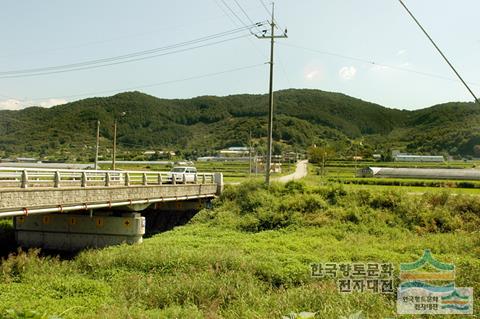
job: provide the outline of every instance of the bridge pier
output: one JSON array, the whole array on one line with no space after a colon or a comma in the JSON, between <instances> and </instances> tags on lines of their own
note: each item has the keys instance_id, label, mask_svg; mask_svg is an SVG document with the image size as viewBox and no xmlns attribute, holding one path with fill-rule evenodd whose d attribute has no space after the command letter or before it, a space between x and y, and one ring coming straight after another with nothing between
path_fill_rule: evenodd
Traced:
<instances>
[{"instance_id":1,"label":"bridge pier","mask_svg":"<svg viewBox=\"0 0 480 319\"><path fill-rule=\"evenodd\" d=\"M114 216L107 214L98 214L91 216L84 214L52 214L23 216L15 217L14 221L15 233L15 237L18 245L25 247L38 247L46 249L70 251L74 251L86 248L99 248L124 243L133 244L142 242L145 231L145 218L138 213L123 213L119 216Z\"/></svg>"}]
</instances>

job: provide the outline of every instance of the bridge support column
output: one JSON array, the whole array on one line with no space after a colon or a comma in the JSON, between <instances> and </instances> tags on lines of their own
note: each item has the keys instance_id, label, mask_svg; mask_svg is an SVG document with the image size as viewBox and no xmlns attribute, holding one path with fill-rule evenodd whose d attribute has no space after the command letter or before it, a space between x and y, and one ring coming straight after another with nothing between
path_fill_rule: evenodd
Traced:
<instances>
[{"instance_id":1,"label":"bridge support column","mask_svg":"<svg viewBox=\"0 0 480 319\"><path fill-rule=\"evenodd\" d=\"M145 218L138 213L125 213L120 216L96 215L92 216L80 214L57 214L35 215L16 217L14 222L15 228L15 235L18 245L25 247L38 247L46 249L72 251L79 250L85 248L99 248L123 243L134 244L142 242L145 231Z\"/></svg>"}]
</instances>

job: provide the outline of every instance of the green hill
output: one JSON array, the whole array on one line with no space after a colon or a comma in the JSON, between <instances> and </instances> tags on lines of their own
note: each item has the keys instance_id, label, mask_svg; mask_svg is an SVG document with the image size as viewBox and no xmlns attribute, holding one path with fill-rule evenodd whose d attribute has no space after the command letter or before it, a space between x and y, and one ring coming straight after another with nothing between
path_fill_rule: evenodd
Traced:
<instances>
[{"instance_id":1,"label":"green hill","mask_svg":"<svg viewBox=\"0 0 480 319\"><path fill-rule=\"evenodd\" d=\"M107 157L111 145L114 117L123 112L128 114L119 120L118 141L121 152L151 149L169 149L182 152L187 155L205 155L228 146L248 145L250 134L254 143L262 150L265 144L268 95L235 95L223 97L205 96L188 99L161 99L138 92L127 92L104 98L90 98L50 108L33 107L18 111L0 111L0 156L27 155L38 155L42 156L54 154L58 158L76 158L87 160L93 156L96 120L101 120L101 153ZM363 139L362 152L383 151L395 146L413 152L428 152L473 155L475 146L480 143L480 110L472 103L450 103L416 111L404 111L387 108L341 94L305 89L291 89L275 92L275 123L274 127L275 151L283 149L302 150L311 145L328 141L344 152L348 151L349 140Z\"/></svg>"}]
</instances>

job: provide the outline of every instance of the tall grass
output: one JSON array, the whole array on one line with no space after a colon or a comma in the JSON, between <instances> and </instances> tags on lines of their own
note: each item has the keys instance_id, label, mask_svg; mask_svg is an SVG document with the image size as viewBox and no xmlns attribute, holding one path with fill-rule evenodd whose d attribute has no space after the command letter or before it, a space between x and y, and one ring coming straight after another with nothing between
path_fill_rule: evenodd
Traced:
<instances>
[{"instance_id":1,"label":"tall grass","mask_svg":"<svg viewBox=\"0 0 480 319\"><path fill-rule=\"evenodd\" d=\"M39 256L38 251L20 252L2 261L0 272L0 314L9 317L8 310L21 314L27 311L70 318L279 318L292 312L317 312L316 318L337 318L361 311L370 318L395 317L395 296L369 293L340 294L332 279L318 279L310 277L310 264L318 262L391 262L397 266L401 262L415 261L427 247L442 261L455 263L457 270L457 286L480 288L480 237L478 231L480 216L480 201L474 197L452 196L448 193L432 193L421 196L410 196L400 192L347 191L340 186L310 188L296 181L283 185L274 184L268 189L258 183L249 183L227 188L222 196L216 200L212 210L203 210L187 225L148 239L141 245L129 246L125 245L83 252L73 260L67 261Z\"/></svg>"}]
</instances>

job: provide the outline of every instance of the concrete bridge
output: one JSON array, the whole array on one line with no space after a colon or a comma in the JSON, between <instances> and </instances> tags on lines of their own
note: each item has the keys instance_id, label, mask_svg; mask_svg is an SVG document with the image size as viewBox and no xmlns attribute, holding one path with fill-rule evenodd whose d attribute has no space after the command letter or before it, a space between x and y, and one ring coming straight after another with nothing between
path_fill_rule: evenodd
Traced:
<instances>
[{"instance_id":1,"label":"concrete bridge","mask_svg":"<svg viewBox=\"0 0 480 319\"><path fill-rule=\"evenodd\" d=\"M223 177L221 173L183 173L139 171L69 170L36 169L24 168L0 168L0 218L14 218L16 238L19 245L27 247L33 246L51 249L72 250L88 247L101 247L125 242L130 243L137 243L142 241L146 225L149 221L159 219L154 215L167 212L187 210L198 210L223 190Z\"/></svg>"}]
</instances>

